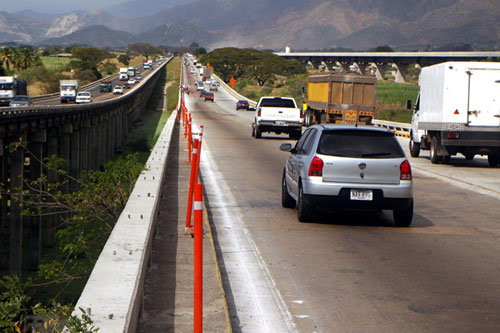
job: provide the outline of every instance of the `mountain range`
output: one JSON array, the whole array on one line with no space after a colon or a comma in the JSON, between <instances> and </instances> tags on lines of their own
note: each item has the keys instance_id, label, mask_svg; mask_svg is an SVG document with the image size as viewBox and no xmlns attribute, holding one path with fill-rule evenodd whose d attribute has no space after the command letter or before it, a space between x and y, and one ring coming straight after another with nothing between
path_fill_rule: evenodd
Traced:
<instances>
[{"instance_id":1,"label":"mountain range","mask_svg":"<svg viewBox=\"0 0 500 333\"><path fill-rule=\"evenodd\" d=\"M497 0L472 1L468 0L264 0L187 0L182 3L172 0L130 0L119 5L88 13L78 12L57 16L26 11L15 13L0 12L0 42L15 42L21 44L50 45L78 44L112 48L124 48L131 42L147 42L154 45L185 46L194 42L209 49L227 46L282 50L290 44L293 50L322 50L347 48L357 50L364 50L387 44L395 49L427 49L447 44L466 43L477 49L495 49L500 47L500 7Z\"/></svg>"}]
</instances>

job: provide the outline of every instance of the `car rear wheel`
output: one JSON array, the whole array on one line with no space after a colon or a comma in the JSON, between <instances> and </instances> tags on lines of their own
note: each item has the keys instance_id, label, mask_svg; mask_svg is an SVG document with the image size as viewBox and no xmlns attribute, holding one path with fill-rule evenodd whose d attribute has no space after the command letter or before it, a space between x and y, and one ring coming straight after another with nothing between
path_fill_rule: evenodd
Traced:
<instances>
[{"instance_id":1,"label":"car rear wheel","mask_svg":"<svg viewBox=\"0 0 500 333\"><path fill-rule=\"evenodd\" d=\"M282 207L287 208L294 208L296 204L296 201L290 195L287 188L286 177L285 172L283 173L282 186Z\"/></svg>"},{"instance_id":2,"label":"car rear wheel","mask_svg":"<svg viewBox=\"0 0 500 333\"><path fill-rule=\"evenodd\" d=\"M300 184L299 189L299 193L297 202L297 206L298 220L301 222L309 222L311 219L312 215L313 207L306 203L304 199L304 195L302 187Z\"/></svg>"},{"instance_id":3,"label":"car rear wheel","mask_svg":"<svg viewBox=\"0 0 500 333\"><path fill-rule=\"evenodd\" d=\"M413 199L412 199L408 207L403 209L394 209L393 212L393 216L395 225L399 227L407 227L411 224L413 216Z\"/></svg>"}]
</instances>

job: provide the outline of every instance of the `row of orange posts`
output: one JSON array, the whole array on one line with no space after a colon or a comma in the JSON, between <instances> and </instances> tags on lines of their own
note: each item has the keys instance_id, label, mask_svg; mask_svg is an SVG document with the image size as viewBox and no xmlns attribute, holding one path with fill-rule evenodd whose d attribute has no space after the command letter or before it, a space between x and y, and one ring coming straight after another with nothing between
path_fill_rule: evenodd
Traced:
<instances>
[{"instance_id":1,"label":"row of orange posts","mask_svg":"<svg viewBox=\"0 0 500 333\"><path fill-rule=\"evenodd\" d=\"M186 139L188 144L188 161L191 165L190 179L188 197L185 228L187 234L193 235L194 241L194 333L201 333L203 329L203 323L202 319L203 315L203 257L203 196L202 197L203 189L202 184L198 184L199 174L199 169L203 131L203 126L200 126L198 137L193 138L191 114L185 105L184 98L181 98L181 102L178 108L177 119L179 121L179 111L181 111L184 131L184 139ZM194 227L191 226L191 218L194 207Z\"/></svg>"}]
</instances>

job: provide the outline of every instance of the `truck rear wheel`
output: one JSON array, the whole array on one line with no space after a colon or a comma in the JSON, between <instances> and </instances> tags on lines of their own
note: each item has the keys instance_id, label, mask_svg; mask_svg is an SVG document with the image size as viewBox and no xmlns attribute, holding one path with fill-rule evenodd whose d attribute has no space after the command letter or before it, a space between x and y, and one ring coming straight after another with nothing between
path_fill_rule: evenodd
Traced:
<instances>
[{"instance_id":1,"label":"truck rear wheel","mask_svg":"<svg viewBox=\"0 0 500 333\"><path fill-rule=\"evenodd\" d=\"M261 138L261 131L258 125L255 125L255 138Z\"/></svg>"},{"instance_id":2,"label":"truck rear wheel","mask_svg":"<svg viewBox=\"0 0 500 333\"><path fill-rule=\"evenodd\" d=\"M420 143L416 143L414 142L412 137L410 137L409 145L410 155L413 157L419 157L420 149Z\"/></svg>"},{"instance_id":3,"label":"truck rear wheel","mask_svg":"<svg viewBox=\"0 0 500 333\"><path fill-rule=\"evenodd\" d=\"M441 157L437 155L437 150L438 146L437 137L435 136L433 136L431 140L430 151L430 159L433 164L437 164L441 162Z\"/></svg>"},{"instance_id":4,"label":"truck rear wheel","mask_svg":"<svg viewBox=\"0 0 500 333\"><path fill-rule=\"evenodd\" d=\"M489 154L488 157L488 163L490 167L495 167L500 164L500 154Z\"/></svg>"}]
</instances>

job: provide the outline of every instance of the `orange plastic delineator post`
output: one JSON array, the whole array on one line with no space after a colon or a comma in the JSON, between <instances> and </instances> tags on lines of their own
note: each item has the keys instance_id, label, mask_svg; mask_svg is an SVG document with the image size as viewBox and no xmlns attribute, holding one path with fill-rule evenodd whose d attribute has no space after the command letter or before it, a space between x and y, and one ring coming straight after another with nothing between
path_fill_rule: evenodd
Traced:
<instances>
[{"instance_id":1,"label":"orange plastic delineator post","mask_svg":"<svg viewBox=\"0 0 500 333\"><path fill-rule=\"evenodd\" d=\"M188 125L188 162L191 162L191 154L192 148L191 150L192 142L192 119L191 114L189 114Z\"/></svg>"},{"instance_id":2,"label":"orange plastic delineator post","mask_svg":"<svg viewBox=\"0 0 500 333\"><path fill-rule=\"evenodd\" d=\"M194 333L202 333L203 325L203 225L202 227L203 219L203 204L202 199L203 185L200 184L196 184L194 196Z\"/></svg>"},{"instance_id":3,"label":"orange plastic delineator post","mask_svg":"<svg viewBox=\"0 0 500 333\"><path fill-rule=\"evenodd\" d=\"M200 127L200 131L198 134L199 141L198 144L198 152L196 164L195 175L194 174L195 180L195 184L196 184L198 180L199 168L201 154L201 150L203 135L203 131L204 127L202 124Z\"/></svg>"},{"instance_id":4,"label":"orange plastic delineator post","mask_svg":"<svg viewBox=\"0 0 500 333\"><path fill-rule=\"evenodd\" d=\"M198 139L195 139L193 145L193 155L191 169L189 189L188 196L187 208L186 217L186 223L185 225L186 229L190 228L191 226L191 216L193 200L193 196L194 186L196 183L195 177L196 171L196 163L198 160L197 156L198 154L198 149L199 143Z\"/></svg>"}]
</instances>

